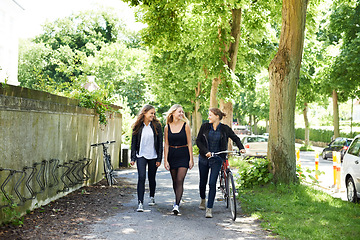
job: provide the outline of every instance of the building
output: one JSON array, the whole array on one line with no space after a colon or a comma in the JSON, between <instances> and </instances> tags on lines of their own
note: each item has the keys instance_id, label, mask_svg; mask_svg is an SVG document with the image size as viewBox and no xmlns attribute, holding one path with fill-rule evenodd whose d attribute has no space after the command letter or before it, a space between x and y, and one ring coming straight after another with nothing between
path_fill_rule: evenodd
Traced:
<instances>
[{"instance_id":1,"label":"building","mask_svg":"<svg viewBox=\"0 0 360 240\"><path fill-rule=\"evenodd\" d=\"M12 85L20 85L17 78L18 72L18 58L19 26L20 22L19 20L23 13L24 9L19 3L19 1L13 0L0 0L0 82L6 82Z\"/></svg>"}]
</instances>

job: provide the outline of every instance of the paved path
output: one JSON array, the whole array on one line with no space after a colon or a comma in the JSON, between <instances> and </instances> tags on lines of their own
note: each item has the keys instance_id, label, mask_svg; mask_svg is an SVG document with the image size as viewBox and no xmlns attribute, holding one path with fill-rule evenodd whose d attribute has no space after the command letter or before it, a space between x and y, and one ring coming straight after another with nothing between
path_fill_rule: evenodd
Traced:
<instances>
[{"instance_id":1,"label":"paved path","mask_svg":"<svg viewBox=\"0 0 360 240\"><path fill-rule=\"evenodd\" d=\"M252 218L246 217L239 214L237 220L234 222L230 219L231 215L230 210L225 207L225 203L220 201L216 201L213 210L213 218L209 219L205 217L205 211L198 208L199 203L198 184L198 170L197 165L189 171L185 180L185 188L183 197L183 201L180 207L180 214L176 217L171 211L174 200L174 196L170 174L162 165L159 169L157 175L156 205L151 207L147 206L148 188L145 193L146 200L144 205L145 211L141 213L136 212L137 199L135 191L133 201L124 205L124 210L112 217L93 225L91 233L83 237L86 239L147 239L233 239L266 239L271 237L270 233L261 229L257 220ZM118 171L119 176L124 177L131 182L137 183L137 173L135 168L131 169ZM220 194L215 197L220 199Z\"/></svg>"}]
</instances>

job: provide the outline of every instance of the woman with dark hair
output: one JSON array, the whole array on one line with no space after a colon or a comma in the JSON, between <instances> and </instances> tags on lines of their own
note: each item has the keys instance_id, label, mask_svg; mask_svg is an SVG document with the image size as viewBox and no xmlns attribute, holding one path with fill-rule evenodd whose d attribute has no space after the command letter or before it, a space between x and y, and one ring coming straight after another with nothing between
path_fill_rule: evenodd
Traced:
<instances>
[{"instance_id":1,"label":"woman with dark hair","mask_svg":"<svg viewBox=\"0 0 360 240\"><path fill-rule=\"evenodd\" d=\"M212 218L212 210L216 193L216 184L221 166L226 157L226 154L216 155L212 158L211 153L214 153L227 150L229 138L233 140L241 152L244 153L245 151L244 147L239 138L229 126L219 122L227 115L217 108L210 108L208 116L209 122L207 123L203 123L199 131L196 141L196 143L199 149L199 165L198 163L200 178L199 188L201 200L199 207L201 209L206 210L205 218ZM206 185L208 180L209 172L210 170L208 201L206 207Z\"/></svg>"},{"instance_id":2,"label":"woman with dark hair","mask_svg":"<svg viewBox=\"0 0 360 240\"><path fill-rule=\"evenodd\" d=\"M164 167L170 171L173 183L173 188L175 195L175 201L172 212L176 215L179 213L179 208L181 199L183 194L183 190L184 180L187 173L188 169L192 169L194 165L192 149L191 135L190 128L188 121L184 114L183 108L178 104L174 104L169 110L166 115L166 125L164 129L165 146L164 149Z\"/></svg>"},{"instance_id":3,"label":"woman with dark hair","mask_svg":"<svg viewBox=\"0 0 360 240\"><path fill-rule=\"evenodd\" d=\"M143 205L145 189L146 171L146 167L148 164L148 177L150 192L150 197L149 206L155 205L155 201L156 177L157 168L161 165L163 146L163 137L161 124L155 115L155 108L150 105L145 105L140 112L135 122L132 127L131 156L131 165L134 165L136 161L138 176L137 192L138 198L138 205L137 212L143 212Z\"/></svg>"}]
</instances>

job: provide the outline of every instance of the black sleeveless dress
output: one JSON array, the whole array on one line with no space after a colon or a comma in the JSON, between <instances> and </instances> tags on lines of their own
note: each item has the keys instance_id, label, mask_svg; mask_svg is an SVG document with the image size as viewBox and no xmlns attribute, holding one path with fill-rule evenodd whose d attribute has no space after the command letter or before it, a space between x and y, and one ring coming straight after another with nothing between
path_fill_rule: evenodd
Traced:
<instances>
[{"instance_id":1,"label":"black sleeveless dress","mask_svg":"<svg viewBox=\"0 0 360 240\"><path fill-rule=\"evenodd\" d=\"M176 169L180 167L182 167L189 168L189 164L190 158L189 150L187 144L187 140L185 128L186 123L184 123L182 128L179 133L172 133L169 124L168 125L168 139L169 147L168 156L168 160L170 167L170 169Z\"/></svg>"}]
</instances>

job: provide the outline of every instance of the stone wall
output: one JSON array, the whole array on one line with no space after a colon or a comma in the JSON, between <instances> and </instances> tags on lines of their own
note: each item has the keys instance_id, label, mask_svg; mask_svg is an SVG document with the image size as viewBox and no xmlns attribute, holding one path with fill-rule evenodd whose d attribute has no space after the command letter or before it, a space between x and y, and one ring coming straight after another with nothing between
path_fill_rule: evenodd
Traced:
<instances>
[{"instance_id":1,"label":"stone wall","mask_svg":"<svg viewBox=\"0 0 360 240\"><path fill-rule=\"evenodd\" d=\"M122 118L120 113L113 114L106 126L100 125L94 110L78 107L78 100L62 97L39 91L18 87L0 84L0 209L4 210L12 204L16 205L18 211L23 212L36 206L44 205L53 200L61 197L83 186L97 182L103 178L102 147L92 148L90 144L111 140L117 141L109 147L113 165L118 168L120 159ZM4 218L4 211L0 211L0 223Z\"/></svg>"}]
</instances>

